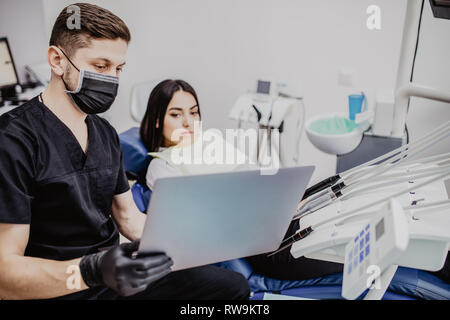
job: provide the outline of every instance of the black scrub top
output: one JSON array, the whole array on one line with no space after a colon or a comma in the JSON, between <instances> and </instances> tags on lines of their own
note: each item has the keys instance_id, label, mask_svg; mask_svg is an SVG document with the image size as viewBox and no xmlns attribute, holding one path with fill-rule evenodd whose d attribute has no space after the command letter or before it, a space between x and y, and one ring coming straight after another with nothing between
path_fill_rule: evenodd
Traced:
<instances>
[{"instance_id":1,"label":"black scrub top","mask_svg":"<svg viewBox=\"0 0 450 320\"><path fill-rule=\"evenodd\" d=\"M122 155L119 139L115 130L107 121L96 115L88 115L85 120L88 127L88 150L86 155L70 129L49 109L36 98L0 117L0 223L23 224L30 224L30 235L25 255L55 260L67 260L80 257L119 243L119 235L117 227L111 217L113 197L130 189L122 164Z\"/></svg>"}]
</instances>

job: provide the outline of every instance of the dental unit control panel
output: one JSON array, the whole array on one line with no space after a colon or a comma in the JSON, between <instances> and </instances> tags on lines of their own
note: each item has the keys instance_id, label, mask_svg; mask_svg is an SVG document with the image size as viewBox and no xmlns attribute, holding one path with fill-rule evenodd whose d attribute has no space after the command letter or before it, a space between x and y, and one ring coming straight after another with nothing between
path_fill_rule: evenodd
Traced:
<instances>
[{"instance_id":1,"label":"dental unit control panel","mask_svg":"<svg viewBox=\"0 0 450 320\"><path fill-rule=\"evenodd\" d=\"M371 286L372 280L379 281L376 278L380 276L382 272L399 258L407 248L409 240L408 223L404 212L399 202L393 199L391 199L387 206L382 209L380 213L369 222L347 245L345 249L345 259L342 292L342 296L347 299L355 299Z\"/></svg>"}]
</instances>

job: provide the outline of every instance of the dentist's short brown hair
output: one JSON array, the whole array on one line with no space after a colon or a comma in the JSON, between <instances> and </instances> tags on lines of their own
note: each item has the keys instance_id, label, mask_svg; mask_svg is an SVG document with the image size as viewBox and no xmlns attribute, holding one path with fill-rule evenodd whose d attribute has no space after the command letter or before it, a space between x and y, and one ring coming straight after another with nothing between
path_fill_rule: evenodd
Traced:
<instances>
[{"instance_id":1,"label":"dentist's short brown hair","mask_svg":"<svg viewBox=\"0 0 450 320\"><path fill-rule=\"evenodd\" d=\"M114 40L118 38L122 39L128 43L131 38L130 31L124 22L117 16L110 11L101 7L92 4L84 3L76 3L64 8L58 16L53 27L49 44L60 47L71 57L78 48L88 47L91 39L109 39ZM75 6L79 8L79 28L73 28L69 23L73 21L75 12L69 7Z\"/></svg>"}]
</instances>

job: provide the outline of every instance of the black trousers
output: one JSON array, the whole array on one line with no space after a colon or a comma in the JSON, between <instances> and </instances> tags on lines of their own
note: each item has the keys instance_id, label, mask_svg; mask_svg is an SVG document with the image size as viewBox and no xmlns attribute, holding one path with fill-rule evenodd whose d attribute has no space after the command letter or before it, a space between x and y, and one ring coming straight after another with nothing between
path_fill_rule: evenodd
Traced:
<instances>
[{"instance_id":1,"label":"black trousers","mask_svg":"<svg viewBox=\"0 0 450 320\"><path fill-rule=\"evenodd\" d=\"M246 258L256 273L269 277L281 280L304 280L342 272L343 268L343 264L322 261L303 257L296 259L290 254L290 248L288 248L283 251L271 257L267 257L267 254L262 254ZM294 234L299 228L299 224L298 220L294 220L290 225L284 237L284 239Z\"/></svg>"},{"instance_id":2,"label":"black trousers","mask_svg":"<svg viewBox=\"0 0 450 320\"><path fill-rule=\"evenodd\" d=\"M213 266L204 266L195 268L177 271L171 273L148 286L147 289L133 296L123 297L119 295L114 291L106 287L94 288L68 295L56 298L56 300L77 300L82 299L95 300L244 300L249 298L250 292L249 286L247 280L239 273Z\"/></svg>"}]
</instances>

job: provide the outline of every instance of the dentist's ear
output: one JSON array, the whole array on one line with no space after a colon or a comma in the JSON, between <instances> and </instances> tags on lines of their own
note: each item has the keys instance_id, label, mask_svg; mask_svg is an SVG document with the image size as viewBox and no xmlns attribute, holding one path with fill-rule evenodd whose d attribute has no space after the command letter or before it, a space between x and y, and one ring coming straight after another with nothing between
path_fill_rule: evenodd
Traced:
<instances>
[{"instance_id":1,"label":"dentist's ear","mask_svg":"<svg viewBox=\"0 0 450 320\"><path fill-rule=\"evenodd\" d=\"M159 119L157 119L155 127L158 129L159 127Z\"/></svg>"},{"instance_id":2,"label":"dentist's ear","mask_svg":"<svg viewBox=\"0 0 450 320\"><path fill-rule=\"evenodd\" d=\"M53 73L58 76L62 76L64 72L65 68L65 62L63 58L62 53L58 48L54 46L49 46L47 57L49 65Z\"/></svg>"}]
</instances>

